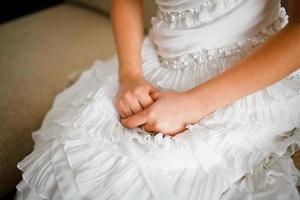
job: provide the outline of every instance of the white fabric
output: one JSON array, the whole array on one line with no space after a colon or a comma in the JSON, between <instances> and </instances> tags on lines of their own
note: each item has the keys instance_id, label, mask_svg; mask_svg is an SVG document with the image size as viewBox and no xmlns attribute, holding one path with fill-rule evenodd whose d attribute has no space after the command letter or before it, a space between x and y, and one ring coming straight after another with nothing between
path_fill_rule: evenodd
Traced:
<instances>
[{"instance_id":1,"label":"white fabric","mask_svg":"<svg viewBox=\"0 0 300 200\"><path fill-rule=\"evenodd\" d=\"M245 97L204 117L195 124L187 126L187 130L173 137L143 133L138 128L128 129L122 126L113 104L118 90L118 61L116 55L106 62L99 60L88 70L83 73L77 82L56 96L53 106L47 114L40 129L32 134L35 143L34 150L16 165L23 173L23 179L17 186L16 199L126 199L188 200L199 199L203 200L226 199L300 199L296 187L299 183L300 172L296 169L290 157L298 148L300 144L300 80L298 71L272 85ZM240 56L233 56L215 61L208 61L199 66L175 70L162 67L159 61L157 47L166 45L164 52L170 56L176 55L178 49L183 52L196 48L221 46L222 41L237 40L262 29L277 18L281 2L264 0L225 1L219 0L220 4L226 3L230 4L240 2L234 12L223 10L222 14L228 23L234 24L232 29L220 31L218 26L220 16L216 15L216 20L210 19L207 25L200 27L193 26L185 29L173 27L157 28L155 34L145 38L142 50L142 66L145 79L162 90L182 91L194 87L224 71L240 60ZM177 44L177 39L186 38L190 28L207 39L191 37ZM164 2L174 6L193 1L181 0L157 0L157 4ZM166 32L176 34L177 30L181 33L171 43L172 38L157 36ZM153 27L159 26L166 22L153 20ZM239 13L239 19L248 23L240 23L233 13ZM210 35L206 30L215 30L216 34ZM232 4L221 8L234 8ZM188 47L188 43L197 45Z\"/></svg>"},{"instance_id":2,"label":"white fabric","mask_svg":"<svg viewBox=\"0 0 300 200\"><path fill-rule=\"evenodd\" d=\"M233 42L247 38L271 24L279 15L280 0L274 0L270 1L264 0L238 0L232 1L234 5L229 7L232 9L228 12L221 10L216 13L214 18L208 23L193 26L194 19L189 22L191 27L187 28L181 28L174 27L157 18L152 18L152 29L149 33L153 35L153 40L157 47L158 54L167 57L171 57L175 55L179 55L187 52L201 48L209 48L221 46L229 42ZM224 13L220 17L218 13ZM209 12L216 12L215 9ZM225 6L220 8L225 9ZM200 17L205 18L205 15Z\"/></svg>"}]
</instances>

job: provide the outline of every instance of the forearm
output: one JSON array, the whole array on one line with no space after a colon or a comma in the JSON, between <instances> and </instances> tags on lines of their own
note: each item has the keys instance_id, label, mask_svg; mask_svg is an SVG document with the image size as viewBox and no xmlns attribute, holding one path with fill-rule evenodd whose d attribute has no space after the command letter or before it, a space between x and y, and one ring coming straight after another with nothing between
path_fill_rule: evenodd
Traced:
<instances>
[{"instance_id":1,"label":"forearm","mask_svg":"<svg viewBox=\"0 0 300 200\"><path fill-rule=\"evenodd\" d=\"M118 57L119 65L119 76L121 81L124 77L140 75L142 74L141 63L141 47L143 39L143 9L142 0L112 0L111 12L116 49Z\"/></svg>"},{"instance_id":2,"label":"forearm","mask_svg":"<svg viewBox=\"0 0 300 200\"><path fill-rule=\"evenodd\" d=\"M253 52L236 64L224 72L202 84L186 92L195 100L199 102L199 107L203 109L203 103L205 106L204 113L207 114L214 111L219 108L229 104L236 100L262 89L280 80L299 68L300 64L300 27L299 23L293 23L288 25Z\"/></svg>"}]
</instances>

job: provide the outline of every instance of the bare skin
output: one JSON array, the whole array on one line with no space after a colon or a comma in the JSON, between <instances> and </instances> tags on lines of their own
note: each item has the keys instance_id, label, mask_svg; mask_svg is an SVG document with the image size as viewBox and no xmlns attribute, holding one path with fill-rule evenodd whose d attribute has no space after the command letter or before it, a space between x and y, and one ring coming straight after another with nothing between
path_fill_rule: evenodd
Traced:
<instances>
[{"instance_id":1,"label":"bare skin","mask_svg":"<svg viewBox=\"0 0 300 200\"><path fill-rule=\"evenodd\" d=\"M185 130L187 124L192 124L198 121L206 115L226 105L230 104L239 99L262 89L282 79L299 68L300 64L300 1L294 0L289 0L289 24L278 33L273 36L256 50L226 71L198 86L184 92L163 92L156 89L148 90L153 102L144 108L126 118L121 119L122 124L127 128L142 127L147 131L152 132L160 132L173 136ZM130 75L129 78L124 78L125 82L130 82ZM123 31L118 36L125 38ZM135 68L131 66L133 72ZM128 56L131 54L127 51Z\"/></svg>"},{"instance_id":2,"label":"bare skin","mask_svg":"<svg viewBox=\"0 0 300 200\"><path fill-rule=\"evenodd\" d=\"M138 112L146 108L153 103L153 99L149 94L157 89L146 81L143 76L141 65L141 47L144 35L143 32L143 9L142 0L113 0L111 9L113 26L115 41L119 64L119 78L120 86L117 98L116 97L115 107L121 118L129 117Z\"/></svg>"}]
</instances>

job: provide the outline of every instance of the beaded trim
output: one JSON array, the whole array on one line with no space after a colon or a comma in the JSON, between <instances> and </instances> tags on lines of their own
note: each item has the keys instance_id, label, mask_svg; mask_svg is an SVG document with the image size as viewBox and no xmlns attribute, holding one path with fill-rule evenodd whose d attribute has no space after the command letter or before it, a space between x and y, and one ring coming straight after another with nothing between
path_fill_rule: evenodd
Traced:
<instances>
[{"instance_id":1,"label":"beaded trim","mask_svg":"<svg viewBox=\"0 0 300 200\"><path fill-rule=\"evenodd\" d=\"M275 22L258 33L249 38L245 40L236 42L234 43L230 43L226 45L219 48L205 49L200 49L196 51L186 53L182 55L169 58L161 57L163 56L158 55L158 58L162 66L162 67L169 68L177 69L192 66L196 66L208 61L211 61L221 59L232 56L242 56L246 55L268 39L272 35L280 30L286 23L286 13L284 8L281 8L279 17Z\"/></svg>"},{"instance_id":2,"label":"beaded trim","mask_svg":"<svg viewBox=\"0 0 300 200\"><path fill-rule=\"evenodd\" d=\"M178 24L193 23L199 24L208 22L210 18L214 17L223 12L231 9L237 5L241 2L245 1L243 0L206 0L206 1L201 3L201 4L194 8L182 10L172 10L174 11L166 10L162 9L164 8L158 7L157 13L157 17L161 20L172 25L173 24Z\"/></svg>"},{"instance_id":3,"label":"beaded trim","mask_svg":"<svg viewBox=\"0 0 300 200\"><path fill-rule=\"evenodd\" d=\"M177 22L185 20L188 17L199 17L201 13L202 13L204 9L211 8L216 5L216 2L212 2L208 0L207 1L201 4L196 8L186 10L178 11L164 11L160 9L157 10L157 16L162 20L168 23L172 23L176 21Z\"/></svg>"}]
</instances>

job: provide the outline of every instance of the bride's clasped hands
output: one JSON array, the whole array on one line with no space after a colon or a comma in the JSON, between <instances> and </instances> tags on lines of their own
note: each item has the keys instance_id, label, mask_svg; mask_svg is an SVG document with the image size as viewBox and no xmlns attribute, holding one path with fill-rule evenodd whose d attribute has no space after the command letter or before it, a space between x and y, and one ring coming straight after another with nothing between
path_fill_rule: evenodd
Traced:
<instances>
[{"instance_id":1,"label":"bride's clasped hands","mask_svg":"<svg viewBox=\"0 0 300 200\"><path fill-rule=\"evenodd\" d=\"M141 127L148 132L159 133L159 132L164 134L173 136L185 130L187 124L193 124L200 120L205 115L204 106L200 104L199 100L195 98L191 92L160 91L149 83L142 77L135 78L127 79L125 81L121 81L118 95L115 102L115 107L121 118L121 122L125 127L130 128Z\"/></svg>"}]
</instances>

